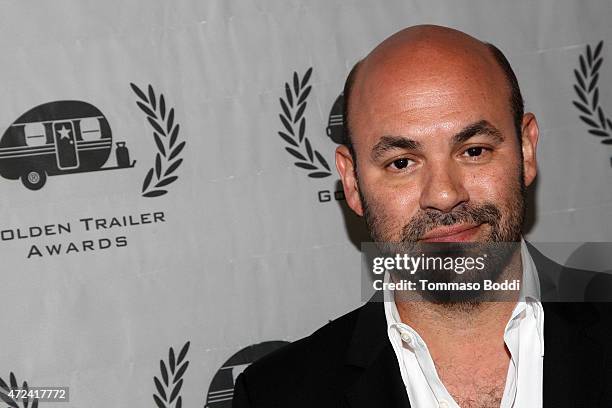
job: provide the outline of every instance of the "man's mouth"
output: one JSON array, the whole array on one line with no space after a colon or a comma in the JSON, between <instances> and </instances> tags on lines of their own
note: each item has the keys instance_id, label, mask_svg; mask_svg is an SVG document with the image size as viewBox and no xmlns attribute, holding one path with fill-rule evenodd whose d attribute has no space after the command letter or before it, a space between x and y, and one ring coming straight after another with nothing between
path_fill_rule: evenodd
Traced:
<instances>
[{"instance_id":1,"label":"man's mouth","mask_svg":"<svg viewBox=\"0 0 612 408\"><path fill-rule=\"evenodd\" d=\"M419 241L424 242L471 242L473 239L479 231L482 224L477 225L471 224L459 224L455 225L438 227L426 233Z\"/></svg>"}]
</instances>

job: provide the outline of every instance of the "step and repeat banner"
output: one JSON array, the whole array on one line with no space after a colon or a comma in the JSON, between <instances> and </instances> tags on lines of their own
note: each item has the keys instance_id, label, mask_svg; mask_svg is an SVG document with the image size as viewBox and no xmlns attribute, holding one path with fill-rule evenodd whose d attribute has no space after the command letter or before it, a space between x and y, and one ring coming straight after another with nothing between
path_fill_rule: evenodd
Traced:
<instances>
[{"instance_id":1,"label":"step and repeat banner","mask_svg":"<svg viewBox=\"0 0 612 408\"><path fill-rule=\"evenodd\" d=\"M0 256L2 268L1 299L4 318L0 358L0 406L25 407L25 402L7 395L10 387L64 387L65 400L42 395L28 406L83 407L230 407L235 377L254 360L300 337L361 304L359 244L369 239L363 223L346 206L335 169L334 153L343 129L341 88L352 65L392 32L413 24L432 23L453 27L500 46L514 66L529 110L537 115L542 132L539 148L539 179L531 194L529 240L575 242L612 240L612 74L612 3L606 0L581 2L565 0L519 1L338 0L46 1L25 2L6 0L0 4L0 124ZM595 262L576 245L574 262Z\"/></svg>"}]
</instances>

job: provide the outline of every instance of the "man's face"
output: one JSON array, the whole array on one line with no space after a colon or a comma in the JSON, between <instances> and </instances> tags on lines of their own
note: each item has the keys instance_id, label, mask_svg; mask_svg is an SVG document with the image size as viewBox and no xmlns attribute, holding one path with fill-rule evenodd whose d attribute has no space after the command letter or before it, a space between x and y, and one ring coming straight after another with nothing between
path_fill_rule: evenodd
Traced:
<instances>
[{"instance_id":1,"label":"man's face","mask_svg":"<svg viewBox=\"0 0 612 408\"><path fill-rule=\"evenodd\" d=\"M517 137L509 102L509 88L503 73L487 50L471 57L460 53L428 52L425 48L422 52L401 53L396 57L384 54L384 61L366 62L357 76L349 107L352 138L356 155L355 181L344 171L343 181L350 205L358 214L364 214L373 238L377 242L452 241L519 241L524 212L524 189L535 178L535 143L537 139L537 125L527 123L531 118L527 117L523 124L536 128L535 140L528 134L526 150ZM341 174L344 167L337 163ZM339 160L347 159L340 154Z\"/></svg>"}]
</instances>

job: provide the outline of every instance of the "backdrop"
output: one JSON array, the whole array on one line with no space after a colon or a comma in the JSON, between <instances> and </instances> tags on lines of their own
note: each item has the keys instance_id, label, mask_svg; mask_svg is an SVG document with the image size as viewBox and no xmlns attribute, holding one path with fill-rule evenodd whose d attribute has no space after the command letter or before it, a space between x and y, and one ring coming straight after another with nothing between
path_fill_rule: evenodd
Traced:
<instances>
[{"instance_id":1,"label":"backdrop","mask_svg":"<svg viewBox=\"0 0 612 408\"><path fill-rule=\"evenodd\" d=\"M387 36L406 26L430 22L453 27L500 46L515 68L529 110L537 115L542 132L539 147L539 179L532 193L528 240L573 242L578 254L581 241L612 241L612 146L611 142L612 79L612 3L606 0L477 1L313 0L76 1L30 2L5 0L0 11L0 121L4 132L0 141L0 242L2 311L5 317L0 358L0 392L12 385L69 387L69 403L38 402L40 406L73 407L230 407L234 379L250 362L287 342L308 335L319 326L361 304L359 241L368 240L360 220L347 210L334 166L334 151L342 125L340 91L352 65ZM594 262L593 269L610 266L576 254L572 260Z\"/></svg>"}]
</instances>

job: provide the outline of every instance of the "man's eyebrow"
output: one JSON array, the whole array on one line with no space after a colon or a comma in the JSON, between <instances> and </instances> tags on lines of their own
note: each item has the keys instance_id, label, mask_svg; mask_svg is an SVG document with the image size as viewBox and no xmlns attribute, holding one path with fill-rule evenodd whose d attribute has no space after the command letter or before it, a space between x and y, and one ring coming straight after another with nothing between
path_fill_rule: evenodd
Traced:
<instances>
[{"instance_id":1,"label":"man's eyebrow","mask_svg":"<svg viewBox=\"0 0 612 408\"><path fill-rule=\"evenodd\" d=\"M489 122L485 120L481 120L467 126L458 133L454 135L452 139L451 144L456 145L464 142L476 135L483 134L493 137L499 143L503 142L504 138L501 132Z\"/></svg>"},{"instance_id":2,"label":"man's eyebrow","mask_svg":"<svg viewBox=\"0 0 612 408\"><path fill-rule=\"evenodd\" d=\"M391 150L399 149L408 150L419 150L423 146L420 142L401 136L384 135L380 139L372 149L371 154L373 161L377 161L382 155ZM451 144L456 145L464 142L468 140L472 137L480 134L484 134L493 137L498 144L505 140L501 132L489 122L485 120L481 120L465 127L458 133L453 136L451 140Z\"/></svg>"},{"instance_id":3,"label":"man's eyebrow","mask_svg":"<svg viewBox=\"0 0 612 408\"><path fill-rule=\"evenodd\" d=\"M390 136L382 136L380 139L372 149L371 154L372 159L375 161L381 156L388 151L396 149L417 150L421 148L421 144L414 140L407 138L399 136Z\"/></svg>"}]
</instances>

